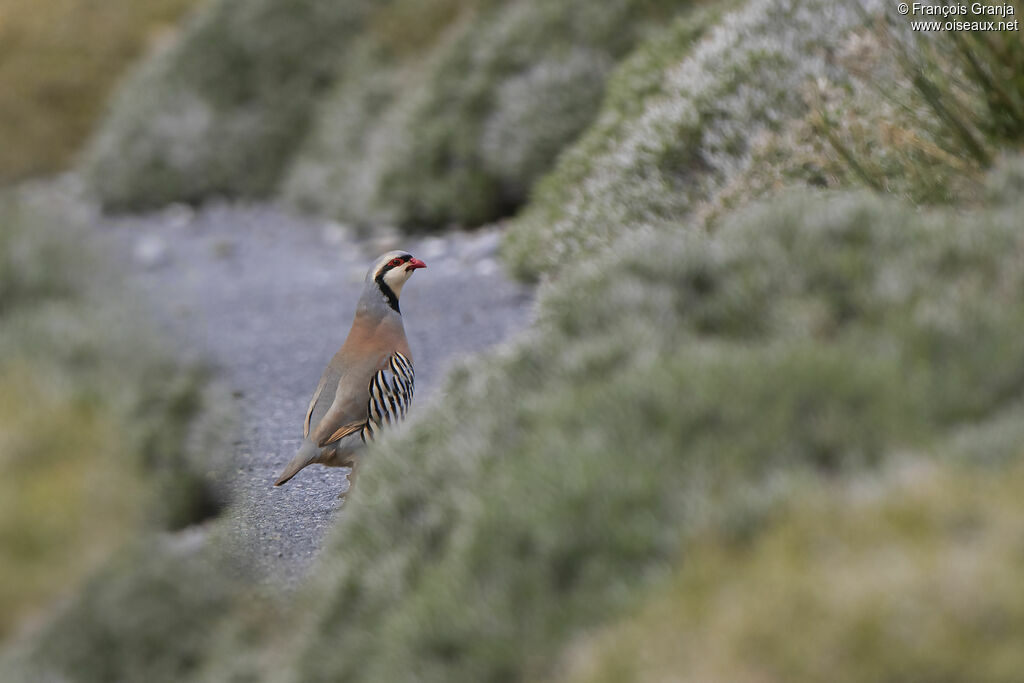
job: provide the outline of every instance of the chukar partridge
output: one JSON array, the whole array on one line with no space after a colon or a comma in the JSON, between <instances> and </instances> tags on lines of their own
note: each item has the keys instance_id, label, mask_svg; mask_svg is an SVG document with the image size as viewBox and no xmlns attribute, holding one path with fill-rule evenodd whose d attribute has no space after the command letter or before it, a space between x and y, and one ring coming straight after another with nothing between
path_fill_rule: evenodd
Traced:
<instances>
[{"instance_id":1,"label":"chukar partridge","mask_svg":"<svg viewBox=\"0 0 1024 683\"><path fill-rule=\"evenodd\" d=\"M284 484L303 468L314 463L337 467L355 467L358 452L381 429L404 418L411 402L414 386L414 371L399 306L399 294L415 269L427 267L424 262L403 251L392 251L380 257L368 271L353 323L345 342L326 367L311 400L304 421L304 442L276 481L275 486ZM351 486L354 480L354 468L349 477Z\"/></svg>"}]
</instances>

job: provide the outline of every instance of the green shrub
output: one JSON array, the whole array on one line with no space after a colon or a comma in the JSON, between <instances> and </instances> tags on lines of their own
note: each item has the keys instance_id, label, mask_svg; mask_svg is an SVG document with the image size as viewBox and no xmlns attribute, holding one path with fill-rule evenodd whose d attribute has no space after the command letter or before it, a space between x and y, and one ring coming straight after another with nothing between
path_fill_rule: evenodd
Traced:
<instances>
[{"instance_id":1,"label":"green shrub","mask_svg":"<svg viewBox=\"0 0 1024 683\"><path fill-rule=\"evenodd\" d=\"M823 82L809 99L813 107L803 133L808 145L815 135L819 140L819 166L831 185L861 186L900 195L918 203L962 203L979 202L984 174L1005 147L1019 147L1024 139L1024 82L1018 74L1024 66L1024 50L1017 31L913 33L906 18L892 15L850 36L839 48L836 57L847 73L841 82ZM1024 10L1018 2L1017 14Z\"/></svg>"},{"instance_id":2,"label":"green shrub","mask_svg":"<svg viewBox=\"0 0 1024 683\"><path fill-rule=\"evenodd\" d=\"M871 3L866 9L813 0L754 2L716 27L709 38L691 49L691 26L680 20L669 37L649 42L612 78L612 92L598 121L539 186L535 201L513 225L504 254L519 274L527 278L554 272L565 260L593 254L620 238L662 220L679 221L696 214L696 225L706 224L739 205L791 185L868 188L904 197L918 204L979 202L984 174L1003 148L1020 146L1024 107L1024 87L1018 75L1024 55L1017 32L923 34L911 32L906 17L890 17L887 25Z\"/></svg>"},{"instance_id":3,"label":"green shrub","mask_svg":"<svg viewBox=\"0 0 1024 683\"><path fill-rule=\"evenodd\" d=\"M55 212L44 211L17 197L0 196L0 434L0 463L4 473L0 488L0 637L6 636L23 617L33 614L70 589L121 545L145 528L180 528L210 516L219 504L220 494L212 478L222 463L215 455L213 429L221 425L222 411L210 410L204 372L180 366L140 319L142 308L126 298L119 283L109 279L85 242L86 233Z\"/></svg>"},{"instance_id":4,"label":"green shrub","mask_svg":"<svg viewBox=\"0 0 1024 683\"><path fill-rule=\"evenodd\" d=\"M436 228L453 222L472 226L506 215L523 201L533 181L594 117L609 67L649 31L653 23L685 8L689 3L639 0L498 3L451 0L440 5L448 24L429 19L437 9L408 12L404 20L415 25L425 13L432 34L411 41L421 49L398 48L387 32L371 30L360 50L361 59L349 68L319 112L318 122L285 183L285 193L295 204L363 224L389 220L407 227Z\"/></svg>"},{"instance_id":5,"label":"green shrub","mask_svg":"<svg viewBox=\"0 0 1024 683\"><path fill-rule=\"evenodd\" d=\"M138 209L175 201L197 201L212 195L243 197L264 196L272 192L294 148L302 141L312 109L321 93L329 85L350 41L361 31L372 3L362 0L346 0L342 2L258 0L213 0L187 23L175 44L150 58L121 89L106 120L91 143L82 168L89 185L105 206L116 209Z\"/></svg>"},{"instance_id":6,"label":"green shrub","mask_svg":"<svg viewBox=\"0 0 1024 683\"><path fill-rule=\"evenodd\" d=\"M844 683L914 680L997 683L1018 680L1024 657L1017 638L1024 625L1024 589L1018 557L1021 551L1022 521L1019 491L1024 481L1018 441L1017 463L1008 470L978 472L914 461L890 468L883 474L837 484L815 480L794 488L776 519L751 543L734 543L710 533L695 543L685 562L626 620L568 653L565 680L574 683L677 681L792 682L829 680Z\"/></svg>"},{"instance_id":7,"label":"green shrub","mask_svg":"<svg viewBox=\"0 0 1024 683\"><path fill-rule=\"evenodd\" d=\"M4 0L0 25L0 140L0 184L32 175L57 171L65 167L86 140L102 111L103 103L119 77L141 51L165 38L183 13L196 4L194 0L111 0L101 3L85 3L74 0L48 0L45 4L31 0Z\"/></svg>"},{"instance_id":8,"label":"green shrub","mask_svg":"<svg viewBox=\"0 0 1024 683\"><path fill-rule=\"evenodd\" d=\"M552 163L556 154L588 124L597 108L607 72L655 23L687 6L683 1L621 0L597 5L579 0L556 3L501 3L494 0L448 0L436 3L399 0L375 4L360 0L302 2L215 0L186 26L180 39L169 49L152 57L122 89L82 165L89 184L107 208L137 209L172 201L199 201L212 195L269 196L282 182L286 196L296 204L364 224L387 219L407 226L438 227L453 221L473 225L505 215L524 200L532 181Z\"/></svg>"},{"instance_id":9,"label":"green shrub","mask_svg":"<svg viewBox=\"0 0 1024 683\"><path fill-rule=\"evenodd\" d=\"M910 31L906 17L889 16L886 22L880 18L846 35L831 52L838 71L805 88L806 113L773 132L753 140L745 169L734 176L696 211L700 222L710 227L729 210L786 186L806 184L837 188L865 187L875 191L900 196L918 204L979 204L985 200L984 180L987 169L1005 152L1021 146L1018 103L1024 102L1024 91L1013 66L1024 58L1014 32L928 34Z\"/></svg>"},{"instance_id":10,"label":"green shrub","mask_svg":"<svg viewBox=\"0 0 1024 683\"><path fill-rule=\"evenodd\" d=\"M704 37L702 22L716 19L715 15L678 19L668 35L651 41L630 58L613 81L604 111L576 146L563 155L554 171L540 183L530 207L512 226L504 253L517 273L529 277L555 270L560 263L596 253L622 235L663 220L681 220L746 165L750 143L806 111L801 93L806 84L835 71L826 58L827 48L865 20L854 7L823 0L754 0L710 28Z\"/></svg>"},{"instance_id":11,"label":"green shrub","mask_svg":"<svg viewBox=\"0 0 1024 683\"><path fill-rule=\"evenodd\" d=\"M50 680L71 680L83 683L118 681L174 681L195 680L211 650L211 633L234 612L243 612L241 601L246 593L246 574L224 560L198 531L190 535L152 537L121 550L115 558L85 584L27 644L7 657L5 680L27 681Z\"/></svg>"},{"instance_id":12,"label":"green shrub","mask_svg":"<svg viewBox=\"0 0 1024 683\"><path fill-rule=\"evenodd\" d=\"M137 471L123 465L129 457L117 436L121 425L107 407L96 408L41 383L33 370L8 360L0 384L0 430L5 435L0 457L5 479L0 484L0 545L5 549L0 558L0 608L0 637L5 636L25 617L61 593L133 533L141 523L142 503Z\"/></svg>"}]
</instances>

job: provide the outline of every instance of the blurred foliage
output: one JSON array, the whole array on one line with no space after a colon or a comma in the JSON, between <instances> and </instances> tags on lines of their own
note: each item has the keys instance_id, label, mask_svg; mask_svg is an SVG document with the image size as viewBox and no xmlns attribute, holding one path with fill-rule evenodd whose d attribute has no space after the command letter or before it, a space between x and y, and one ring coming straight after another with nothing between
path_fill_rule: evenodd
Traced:
<instances>
[{"instance_id":1,"label":"blurred foliage","mask_svg":"<svg viewBox=\"0 0 1024 683\"><path fill-rule=\"evenodd\" d=\"M647 43L612 77L611 91L599 120L563 157L556 170L539 184L534 203L513 225L504 253L521 277L534 278L554 271L565 259L602 250L624 234L654 223L695 215L699 226L742 204L788 186L866 187L924 203L969 203L979 200L984 174L1001 150L1021 146L1024 117L1024 48L1017 32L913 34L905 17L889 17L873 3L843 5L824 0L756 0L717 26L707 41L690 50L690 21L680 20L669 37Z\"/></svg>"},{"instance_id":2,"label":"blurred foliage","mask_svg":"<svg viewBox=\"0 0 1024 683\"><path fill-rule=\"evenodd\" d=\"M750 543L731 543L711 534L696 540L686 561L630 617L569 653L564 681L574 683L682 681L874 683L881 681L921 680L969 683L1008 683L1019 680L1024 654L1016 641L1024 626L1024 588L1018 559L1024 549L1024 526L1019 493L1024 482L1018 440L1018 461L1008 470L967 471L910 460L880 474L837 483L809 482L795 489L774 520Z\"/></svg>"},{"instance_id":3,"label":"blurred foliage","mask_svg":"<svg viewBox=\"0 0 1024 683\"><path fill-rule=\"evenodd\" d=\"M1024 135L1024 45L1017 31L927 33L909 31L905 17L887 15L847 37L836 53L848 76L841 82L821 82L807 95L811 108L802 129L803 145L818 147L814 162L829 185L859 185L899 195L919 203L969 203L979 201L984 174L1002 150L1023 147ZM1024 4L1015 4L1017 16L1024 10Z\"/></svg>"},{"instance_id":4,"label":"blurred foliage","mask_svg":"<svg viewBox=\"0 0 1024 683\"><path fill-rule=\"evenodd\" d=\"M117 78L146 49L170 36L179 17L197 0L102 0L0 0L0 119L0 184L35 174L47 173L63 169L89 135Z\"/></svg>"},{"instance_id":5,"label":"blurred foliage","mask_svg":"<svg viewBox=\"0 0 1024 683\"><path fill-rule=\"evenodd\" d=\"M803 87L804 114L751 141L748 164L696 210L700 221L712 226L724 212L785 186L809 184L826 187L865 187L923 204L973 204L983 200L985 172L1001 153L1022 147L1024 84L1017 75L1024 66L1024 50L1016 32L924 33L909 31L905 17L878 14L836 43L830 55L840 71Z\"/></svg>"},{"instance_id":6,"label":"blurred foliage","mask_svg":"<svg viewBox=\"0 0 1024 683\"><path fill-rule=\"evenodd\" d=\"M516 222L505 253L520 276L534 278L574 254L598 251L631 227L719 211L787 184L865 185L927 203L974 197L998 146L1018 140L1024 127L1021 42L1015 32L912 34L904 17L887 17L879 2L837 3L827 0L753 0L721 22L720 17L740 2L702 3L695 12L685 0L631 0L504 3L496 0L294 2L213 0L185 27L176 43L152 56L123 87L86 157L83 170L97 196L110 209L136 209L215 196L265 197L280 192L293 205L363 226L390 223L413 229L473 226L512 214L528 199L535 182L591 123L595 123L538 188L528 211ZM638 42L646 46L620 64ZM675 18L668 33L653 30ZM605 81L616 72L605 102ZM713 25L709 40L697 41Z\"/></svg>"},{"instance_id":7,"label":"blurred foliage","mask_svg":"<svg viewBox=\"0 0 1024 683\"><path fill-rule=\"evenodd\" d=\"M123 465L129 457L118 435L120 424L111 412L41 384L32 369L6 361L0 387L0 467L5 475L0 480L0 619L0 636L5 635L19 620L61 592L128 538L140 523L142 505L137 472Z\"/></svg>"},{"instance_id":8,"label":"blurred foliage","mask_svg":"<svg viewBox=\"0 0 1024 683\"><path fill-rule=\"evenodd\" d=\"M219 462L201 449L215 443L213 432L225 415L207 407L204 373L178 365L139 319L140 312L82 244L85 234L62 216L15 196L2 196L0 200L0 462L4 473L0 486L0 636L5 636L19 620L68 590L141 528L180 528L211 515L220 499L212 478Z\"/></svg>"},{"instance_id":9,"label":"blurred foliage","mask_svg":"<svg viewBox=\"0 0 1024 683\"><path fill-rule=\"evenodd\" d=\"M864 20L856 5L822 0L752 0L719 21L715 11L677 19L666 35L644 44L613 76L604 108L592 128L561 157L555 170L538 184L529 208L512 224L504 255L519 275L531 278L553 270L566 260L599 252L622 234L659 221L683 219L745 165L750 143L805 110L801 88L835 71L825 49ZM713 26L701 41L707 22Z\"/></svg>"},{"instance_id":10,"label":"blurred foliage","mask_svg":"<svg viewBox=\"0 0 1024 683\"><path fill-rule=\"evenodd\" d=\"M686 0L618 0L596 4L579 0L510 3L497 0L394 0L375 4L364 0L284 2L280 0L214 0L188 24L174 46L152 57L124 87L92 145L83 168L90 185L107 208L138 209L175 201L196 202L217 194L247 197L271 195L282 181L284 194L295 204L363 224L388 221L411 227L437 228L455 222L473 226L508 214L524 201L532 182L595 115L610 67L662 21L690 5Z\"/></svg>"},{"instance_id":11,"label":"blurred foliage","mask_svg":"<svg viewBox=\"0 0 1024 683\"><path fill-rule=\"evenodd\" d=\"M372 3L367 0L326 1L322 0L210 0L185 24L177 41L148 59L120 89L109 114L91 143L83 165L84 177L105 206L116 209L139 209L176 201L196 201L215 195L239 197L265 196L275 188L286 161L303 138L314 104L329 85L350 41L363 29Z\"/></svg>"},{"instance_id":12,"label":"blurred foliage","mask_svg":"<svg viewBox=\"0 0 1024 683\"><path fill-rule=\"evenodd\" d=\"M298 205L359 223L388 222L415 228L438 228L453 222L472 226L507 215L524 201L533 182L595 116L611 66L662 21L690 5L685 1L630 0L596 3L583 0L510 2L457 0L432 5L406 0L388 4L387 17L400 16L406 31L415 30L413 38L396 40L394 30L382 30L382 19L374 22L347 69L320 109L315 127L286 181L285 195ZM386 26L399 26L397 17Z\"/></svg>"},{"instance_id":13,"label":"blurred foliage","mask_svg":"<svg viewBox=\"0 0 1024 683\"><path fill-rule=\"evenodd\" d=\"M0 666L6 665L5 681L65 680L86 683L107 683L111 681L152 681L156 683L197 680L212 652L228 642L211 640L210 633L230 619L251 637L277 618L269 598L256 599L246 568L233 563L217 546L224 540L197 530L174 536L150 536L123 548L101 571L93 577L20 649L10 653ZM227 678L211 678L221 683Z\"/></svg>"}]
</instances>

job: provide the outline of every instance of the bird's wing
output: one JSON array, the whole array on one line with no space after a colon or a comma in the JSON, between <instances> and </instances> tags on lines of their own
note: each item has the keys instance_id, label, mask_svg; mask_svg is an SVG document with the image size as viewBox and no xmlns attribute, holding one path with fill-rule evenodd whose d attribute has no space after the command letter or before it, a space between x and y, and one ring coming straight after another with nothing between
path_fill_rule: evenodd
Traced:
<instances>
[{"instance_id":1,"label":"bird's wing","mask_svg":"<svg viewBox=\"0 0 1024 683\"><path fill-rule=\"evenodd\" d=\"M390 368L392 359L397 353L405 359L405 363L411 367L411 355L400 319L376 321L358 312L343 346L330 361L322 379L324 386L314 398L308 417L309 425L309 440L322 447L334 441L354 426L366 424L369 417L371 382L381 371Z\"/></svg>"},{"instance_id":2,"label":"bird's wing","mask_svg":"<svg viewBox=\"0 0 1024 683\"><path fill-rule=\"evenodd\" d=\"M334 442L346 435L359 430L368 420L369 387L372 379L382 369L387 367L390 353L383 353L359 362L349 362L340 354L333 359L326 374L333 369L338 377L333 382L333 391L328 391L333 381L329 379L310 413L310 440L322 447Z\"/></svg>"},{"instance_id":3,"label":"bird's wing","mask_svg":"<svg viewBox=\"0 0 1024 683\"><path fill-rule=\"evenodd\" d=\"M317 387L310 401L304 421L303 430L303 438L309 438L310 430L318 425L323 419L330 408L334 399L341 374L340 369L340 354L336 354L324 371Z\"/></svg>"},{"instance_id":4,"label":"bird's wing","mask_svg":"<svg viewBox=\"0 0 1024 683\"><path fill-rule=\"evenodd\" d=\"M318 444L322 447L335 442L348 435L358 431L364 427L366 423L366 419L362 420L362 421L343 426L326 439L324 443Z\"/></svg>"},{"instance_id":5,"label":"bird's wing","mask_svg":"<svg viewBox=\"0 0 1024 683\"><path fill-rule=\"evenodd\" d=\"M310 401L304 421L303 432L303 438L308 438L310 429L310 425L314 410L327 382L326 372L325 374L321 379L315 392Z\"/></svg>"},{"instance_id":6,"label":"bird's wing","mask_svg":"<svg viewBox=\"0 0 1024 683\"><path fill-rule=\"evenodd\" d=\"M325 419L317 428L315 436L319 438L318 445L324 447L366 427L367 431L364 438L372 438L377 430L384 424L392 424L404 418L411 402L414 388L414 372L410 359L399 351L395 351L376 366L376 370L362 391L352 390L343 393L341 382L334 404L341 398L344 403L362 401L361 410L354 408L348 412L339 412L338 416L351 416L353 410L357 416L352 421L339 423L337 419ZM336 429L332 433L327 430L336 425ZM331 417L334 410L333 406L327 417Z\"/></svg>"}]
</instances>

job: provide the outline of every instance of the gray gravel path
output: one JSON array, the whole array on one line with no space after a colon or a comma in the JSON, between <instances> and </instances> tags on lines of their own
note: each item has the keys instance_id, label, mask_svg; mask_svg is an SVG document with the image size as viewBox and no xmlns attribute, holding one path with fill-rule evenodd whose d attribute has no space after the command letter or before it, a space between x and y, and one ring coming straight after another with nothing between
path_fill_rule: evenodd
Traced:
<instances>
[{"instance_id":1,"label":"gray gravel path","mask_svg":"<svg viewBox=\"0 0 1024 683\"><path fill-rule=\"evenodd\" d=\"M341 509L337 494L345 488L345 470L309 467L283 488L272 488L273 479L300 444L302 417L322 369L346 336L366 270L374 257L391 248L406 248L429 264L403 289L402 306L406 329L415 358L417 385L413 414L438 397L446 368L459 358L508 339L527 325L533 292L507 279L496 257L500 233L496 228L429 238L356 240L341 226L293 216L273 207L214 205L197 212L179 207L139 217L102 219L100 229L131 249L122 255L132 274L129 282L143 291L157 318L186 353L212 362L235 394L239 409L240 432L229 470L236 501L230 511L240 541L272 580L293 583L303 575L319 551L325 530Z\"/></svg>"}]
</instances>

